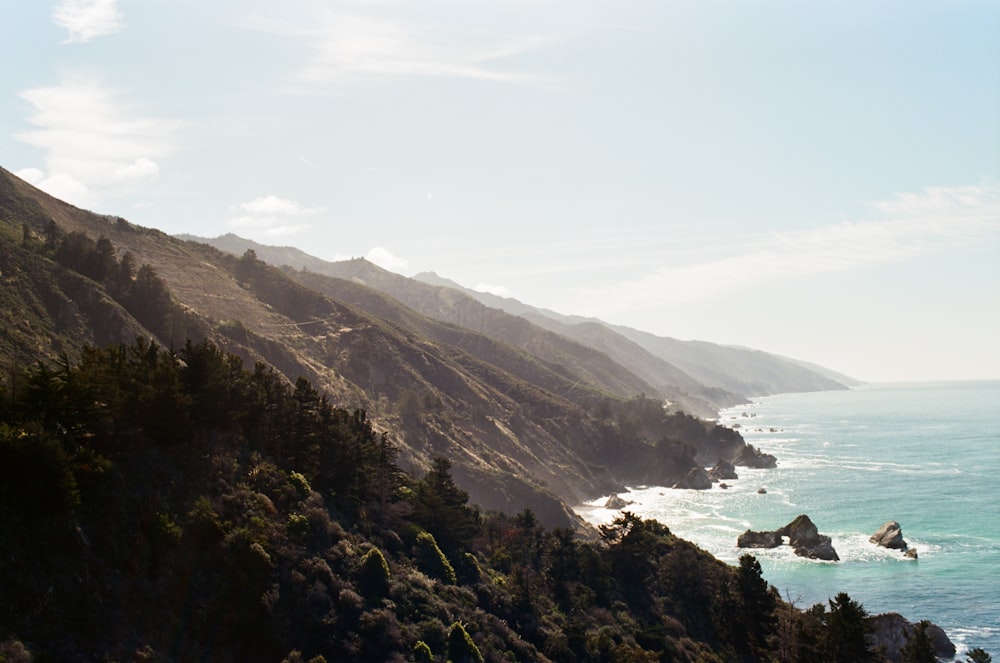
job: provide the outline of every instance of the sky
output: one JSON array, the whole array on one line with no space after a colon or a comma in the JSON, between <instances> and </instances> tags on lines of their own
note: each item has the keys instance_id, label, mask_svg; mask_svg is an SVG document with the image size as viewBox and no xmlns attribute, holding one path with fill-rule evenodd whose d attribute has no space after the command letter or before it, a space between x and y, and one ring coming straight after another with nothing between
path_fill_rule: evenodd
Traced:
<instances>
[{"instance_id":1,"label":"sky","mask_svg":"<svg viewBox=\"0 0 1000 663\"><path fill-rule=\"evenodd\" d=\"M0 76L0 165L65 201L168 232L212 237L230 232L268 244L291 245L328 260L362 256L404 276L430 270L465 285L564 313L596 317L661 335L751 347L817 363L866 381L1000 379L1000 4L994 0L727 0L424 0L420 1L250 0L0 0L0 41L6 56Z\"/></svg>"}]
</instances>

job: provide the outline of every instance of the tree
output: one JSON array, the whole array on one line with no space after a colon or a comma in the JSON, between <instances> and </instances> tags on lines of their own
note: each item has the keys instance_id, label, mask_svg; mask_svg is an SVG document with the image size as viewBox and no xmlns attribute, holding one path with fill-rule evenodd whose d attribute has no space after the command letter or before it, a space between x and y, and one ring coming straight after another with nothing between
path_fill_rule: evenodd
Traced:
<instances>
[{"instance_id":1,"label":"tree","mask_svg":"<svg viewBox=\"0 0 1000 663\"><path fill-rule=\"evenodd\" d=\"M936 663L937 657L930 637L927 632L930 623L925 620L920 622L914 626L901 650L901 654L903 663Z\"/></svg>"},{"instance_id":2,"label":"tree","mask_svg":"<svg viewBox=\"0 0 1000 663\"><path fill-rule=\"evenodd\" d=\"M454 622L449 630L448 637L448 659L453 663L483 663L483 656L464 627L460 622Z\"/></svg>"},{"instance_id":3,"label":"tree","mask_svg":"<svg viewBox=\"0 0 1000 663\"><path fill-rule=\"evenodd\" d=\"M774 633L776 624L775 611L777 604L775 596L762 576L761 566L756 558L750 554L744 554L739 559L740 565L736 572L735 588L739 604L739 621L750 649L758 651L766 650L769 640Z\"/></svg>"},{"instance_id":4,"label":"tree","mask_svg":"<svg viewBox=\"0 0 1000 663\"><path fill-rule=\"evenodd\" d=\"M967 653L967 663L992 663L992 657L985 651L981 648L977 647L969 650Z\"/></svg>"},{"instance_id":5,"label":"tree","mask_svg":"<svg viewBox=\"0 0 1000 663\"><path fill-rule=\"evenodd\" d=\"M445 458L438 457L433 460L432 470L417 484L413 501L414 509L411 519L433 535L442 549L447 553L457 552L469 542L479 529L477 513L467 506L468 493L458 487L454 482L450 474L451 462Z\"/></svg>"},{"instance_id":6,"label":"tree","mask_svg":"<svg viewBox=\"0 0 1000 663\"><path fill-rule=\"evenodd\" d=\"M841 592L834 599L829 601L830 612L827 616L824 643L824 649L829 660L834 663L858 663L874 660L869 645L869 635L874 630L868 614L861 604L851 599L848 594Z\"/></svg>"}]
</instances>

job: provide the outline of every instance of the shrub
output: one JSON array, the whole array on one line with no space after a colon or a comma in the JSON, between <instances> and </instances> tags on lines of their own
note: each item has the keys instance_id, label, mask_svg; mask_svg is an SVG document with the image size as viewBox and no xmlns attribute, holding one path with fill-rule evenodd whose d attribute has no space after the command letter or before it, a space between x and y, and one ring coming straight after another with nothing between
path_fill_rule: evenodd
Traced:
<instances>
[{"instance_id":1,"label":"shrub","mask_svg":"<svg viewBox=\"0 0 1000 663\"><path fill-rule=\"evenodd\" d=\"M459 622L454 622L449 630L448 639L448 658L453 663L483 663L483 659L482 655L463 625Z\"/></svg>"},{"instance_id":2,"label":"shrub","mask_svg":"<svg viewBox=\"0 0 1000 663\"><path fill-rule=\"evenodd\" d=\"M422 531L417 537L415 543L415 560L419 568L428 575L448 584L456 584L456 575L454 569L441 550L432 534Z\"/></svg>"},{"instance_id":3,"label":"shrub","mask_svg":"<svg viewBox=\"0 0 1000 663\"><path fill-rule=\"evenodd\" d=\"M359 582L362 590L366 596L377 598L384 597L388 591L390 572L387 562L379 549L372 547L362 559Z\"/></svg>"}]
</instances>

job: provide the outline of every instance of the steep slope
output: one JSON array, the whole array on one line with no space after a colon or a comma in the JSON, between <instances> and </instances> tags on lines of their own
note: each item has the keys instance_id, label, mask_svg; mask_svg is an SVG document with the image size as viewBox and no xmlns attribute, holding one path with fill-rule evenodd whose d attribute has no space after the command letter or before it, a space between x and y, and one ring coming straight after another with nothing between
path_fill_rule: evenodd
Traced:
<instances>
[{"instance_id":1,"label":"steep slope","mask_svg":"<svg viewBox=\"0 0 1000 663\"><path fill-rule=\"evenodd\" d=\"M553 323L549 317L532 316L533 308L523 305L510 311L482 302L460 286L444 279L431 283L394 274L363 259L353 259L333 263L321 260L293 247L271 247L228 233L216 238L181 237L203 242L238 256L251 249L263 260L275 265L287 265L305 273L295 277L301 279L321 274L352 280L384 292L413 309L431 318L455 324L525 350L545 362L567 368L583 380L624 397L642 393L663 398L685 410L703 416L714 416L718 408L745 401L741 396L701 384L676 367L602 326L579 329ZM355 302L360 307L365 309L365 302Z\"/></svg>"},{"instance_id":2,"label":"steep slope","mask_svg":"<svg viewBox=\"0 0 1000 663\"><path fill-rule=\"evenodd\" d=\"M338 407L366 409L379 428L390 432L400 445L402 465L418 473L438 455L452 459L456 479L483 508L516 512L530 506L547 525L570 525L573 517L564 504L619 489L623 483L672 483L695 464L695 454L745 457L745 446L738 437L720 446L711 426L692 430L688 437L656 445L671 428L664 409L653 400L654 412L640 423L622 407L628 404L570 367L543 361L507 345L460 328L435 323L365 287L331 279L323 284L329 293L317 292L249 254L238 258L202 244L182 241L117 218L92 214L52 198L1 170L3 213L0 223L9 237L20 232L47 262L75 237L108 250L107 259L116 265L132 260L156 287L152 290L165 308L153 310L144 326L163 344L182 348L186 337L202 335L251 362L265 361L293 382L301 375L315 383ZM369 314L330 295L379 309L380 315ZM43 238L51 234L54 248L45 248ZM143 297L131 299L137 307L149 304ZM129 277L131 290L140 279Z\"/></svg>"},{"instance_id":3,"label":"steep slope","mask_svg":"<svg viewBox=\"0 0 1000 663\"><path fill-rule=\"evenodd\" d=\"M585 337L589 332L581 331L580 326L601 325L630 341L652 355L676 367L698 382L710 388L749 397L781 393L836 390L859 384L856 380L819 366L748 348L720 345L702 341L686 341L659 336L624 326L613 325L599 320L560 314L547 309L531 307L513 299L474 291L432 273L421 273L413 278L432 284L456 287L488 306L496 306L515 314L524 316L537 324L575 338ZM625 365L631 365L619 355L611 354L614 358Z\"/></svg>"},{"instance_id":4,"label":"steep slope","mask_svg":"<svg viewBox=\"0 0 1000 663\"><path fill-rule=\"evenodd\" d=\"M293 267L303 273L291 275L300 281L314 283L316 275L332 276L364 285L387 294L411 309L436 320L451 323L524 350L558 370L566 371L578 379L625 398L641 393L657 394L657 387L634 374L593 348L537 327L522 318L483 305L474 299L451 288L436 287L389 272L364 259L355 259L338 262L323 261L292 247L270 247L230 234L215 238L181 237L206 243L236 255L252 249L260 259L273 265ZM352 301L359 308L381 315L386 311L379 300L355 296Z\"/></svg>"}]
</instances>

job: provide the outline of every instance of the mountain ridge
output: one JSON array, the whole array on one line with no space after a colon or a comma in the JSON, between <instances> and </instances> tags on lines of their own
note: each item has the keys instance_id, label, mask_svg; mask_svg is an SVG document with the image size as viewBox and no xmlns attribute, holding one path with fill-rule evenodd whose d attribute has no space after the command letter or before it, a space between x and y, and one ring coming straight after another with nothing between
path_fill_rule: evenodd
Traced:
<instances>
[{"instance_id":1,"label":"mountain ridge","mask_svg":"<svg viewBox=\"0 0 1000 663\"><path fill-rule=\"evenodd\" d=\"M400 284L415 281L461 293L490 309L497 309L529 321L538 327L602 352L654 388L654 392L702 416L711 416L712 411L744 402L749 398L787 392L844 389L861 383L824 367L752 349L697 341L682 341L575 315L564 315L548 309L534 307L511 298L474 290L432 272L421 272L410 278L389 272L359 258L336 262L325 261L293 247L270 247L230 233L216 238L197 239L237 254L251 248L275 264L359 280L384 291L426 314L469 326L469 319L459 320L440 308L433 310L427 303L428 296L406 292ZM486 322L479 321L477 331L490 333Z\"/></svg>"},{"instance_id":2,"label":"mountain ridge","mask_svg":"<svg viewBox=\"0 0 1000 663\"><path fill-rule=\"evenodd\" d=\"M18 268L27 279L81 269L94 256L105 258L109 274L73 277L126 310L109 337L125 341L142 334L171 349L203 338L243 358L248 365L269 364L293 385L302 376L317 386L337 407L366 409L374 423L399 443L401 464L410 471L425 471L439 455L452 459L455 479L481 507L514 513L530 507L547 526L575 526L581 523L568 506L637 483L670 485L695 465L721 458L753 463L774 462L729 431L664 408L661 401L639 396L646 384L601 354L546 331L532 352L462 327L432 320L375 290L346 279L324 281L325 294L302 283L317 276L281 270L246 252L241 256L137 226L120 217L90 213L49 196L0 169L0 239L5 254L24 257ZM19 300L17 309L31 313L41 330L52 328L38 347L24 347L22 361L61 362L60 343L71 360L82 348L102 341L94 335L62 333L53 326L50 314ZM133 263L142 279L129 270L122 293L116 291L111 273ZM143 285L142 296L128 294Z\"/></svg>"}]
</instances>

